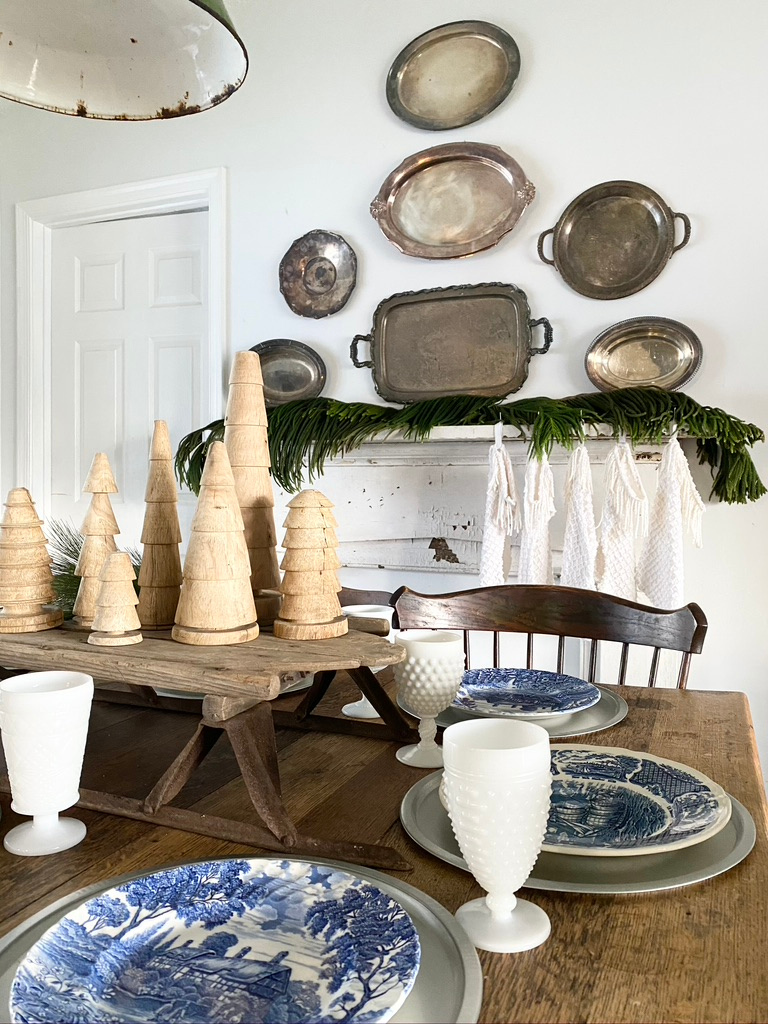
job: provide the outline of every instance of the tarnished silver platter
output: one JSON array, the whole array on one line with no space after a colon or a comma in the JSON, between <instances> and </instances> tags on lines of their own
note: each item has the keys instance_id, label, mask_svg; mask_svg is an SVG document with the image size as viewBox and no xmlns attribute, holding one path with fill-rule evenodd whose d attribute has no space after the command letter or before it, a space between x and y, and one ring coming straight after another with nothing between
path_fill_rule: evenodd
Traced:
<instances>
[{"instance_id":1,"label":"tarnished silver platter","mask_svg":"<svg viewBox=\"0 0 768 1024\"><path fill-rule=\"evenodd\" d=\"M548 352L552 339L552 329L547 318L532 320L526 294L512 284L488 283L397 293L382 301L375 310L371 334L354 336L349 354L355 366L372 368L375 389L387 401L406 403L451 395L502 397L519 389L527 378L530 356ZM532 348L532 329L538 325L543 326L544 342L541 348ZM370 345L370 359L361 361L357 356L360 342Z\"/></svg>"},{"instance_id":2,"label":"tarnished silver platter","mask_svg":"<svg viewBox=\"0 0 768 1024\"><path fill-rule=\"evenodd\" d=\"M271 339L253 346L250 350L259 353L264 385L264 399L267 407L277 406L294 400L318 397L322 391L326 381L326 368L323 360L315 350L298 341L287 339Z\"/></svg>"},{"instance_id":3,"label":"tarnished silver platter","mask_svg":"<svg viewBox=\"0 0 768 1024\"><path fill-rule=\"evenodd\" d=\"M677 321L660 317L638 317L614 324L595 338L585 355L585 368L590 381L602 392L626 387L653 386L675 391L691 380L699 368L702 356L701 342L696 334L687 326Z\"/></svg>"},{"instance_id":4,"label":"tarnished silver platter","mask_svg":"<svg viewBox=\"0 0 768 1024\"><path fill-rule=\"evenodd\" d=\"M494 246L506 234L511 231L535 195L535 188L517 162L499 147L476 143L451 143L421 151L407 158L386 178L371 205L371 213L386 237L406 255L430 259L439 259L463 257Z\"/></svg>"},{"instance_id":5,"label":"tarnished silver platter","mask_svg":"<svg viewBox=\"0 0 768 1024\"><path fill-rule=\"evenodd\" d=\"M524 884L525 888L561 892L609 894L622 894L656 892L701 882L728 871L746 858L754 846L756 837L755 823L746 808L731 796L732 814L727 825L714 836L696 845L675 851L634 857L571 857L541 852L531 874ZM401 804L400 817L404 829L417 844L440 859L464 870L468 869L455 838L448 815L439 798L438 789L442 771L420 779L406 794Z\"/></svg>"},{"instance_id":6,"label":"tarnished silver platter","mask_svg":"<svg viewBox=\"0 0 768 1024\"><path fill-rule=\"evenodd\" d=\"M279 268L280 290L289 306L298 315L320 319L341 309L348 299L356 283L357 260L354 251L344 238L337 234L323 230L313 230L295 240L282 258Z\"/></svg>"},{"instance_id":7,"label":"tarnished silver platter","mask_svg":"<svg viewBox=\"0 0 768 1024\"><path fill-rule=\"evenodd\" d=\"M390 106L396 115L415 127L436 131L456 128L477 121L495 109L509 94L520 72L520 53L514 39L501 28L488 22L467 20L441 25L415 38L395 58L387 77L386 94Z\"/></svg>"},{"instance_id":8,"label":"tarnished silver platter","mask_svg":"<svg viewBox=\"0 0 768 1024\"><path fill-rule=\"evenodd\" d=\"M688 243L690 236L690 221L685 214L673 212L655 191L637 182L617 180L595 185L575 198L562 214L555 227L542 232L538 241L538 252L542 261L555 267L569 286L584 296L600 299L615 299L635 293L655 279L673 254ZM675 245L675 219L683 224L683 238ZM544 242L551 233L553 259L545 255Z\"/></svg>"},{"instance_id":9,"label":"tarnished silver platter","mask_svg":"<svg viewBox=\"0 0 768 1024\"><path fill-rule=\"evenodd\" d=\"M357 877L370 881L400 903L410 916L418 932L421 948L421 959L415 983L403 1004L390 1019L391 1024L473 1024L478 1020L482 999L483 977L477 953L461 927L450 913L432 898L401 880L371 869L325 860L315 861L353 872ZM19 963L36 941L68 912L90 898L138 875L130 875L96 884L57 901L28 919L0 940L0 1004L8 1010L11 985Z\"/></svg>"}]
</instances>

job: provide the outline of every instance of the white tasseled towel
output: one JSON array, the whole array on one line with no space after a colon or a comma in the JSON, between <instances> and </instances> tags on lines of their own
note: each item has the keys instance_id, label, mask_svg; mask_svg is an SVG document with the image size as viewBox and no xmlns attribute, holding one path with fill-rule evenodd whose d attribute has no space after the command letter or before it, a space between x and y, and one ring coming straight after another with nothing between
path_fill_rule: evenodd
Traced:
<instances>
[{"instance_id":1,"label":"white tasseled towel","mask_svg":"<svg viewBox=\"0 0 768 1024\"><path fill-rule=\"evenodd\" d=\"M547 457L544 453L540 460L534 457L529 458L526 469L523 502L523 526L521 538L518 580L519 584L553 584L553 575L549 523L555 512L553 474Z\"/></svg>"},{"instance_id":2,"label":"white tasseled towel","mask_svg":"<svg viewBox=\"0 0 768 1024\"><path fill-rule=\"evenodd\" d=\"M597 534L594 515L592 473L588 453L585 444L579 444L571 454L568 465L564 491L566 507L562 573L560 581L562 585L592 590L596 589L595 569L597 550Z\"/></svg>"},{"instance_id":3,"label":"white tasseled towel","mask_svg":"<svg viewBox=\"0 0 768 1024\"><path fill-rule=\"evenodd\" d=\"M506 538L520 529L520 511L511 462L502 441L502 423L497 423L495 430L495 441L489 452L489 467L479 575L479 586L503 585L506 581L506 573L504 565Z\"/></svg>"},{"instance_id":4,"label":"white tasseled towel","mask_svg":"<svg viewBox=\"0 0 768 1024\"><path fill-rule=\"evenodd\" d=\"M638 563L637 584L639 589L655 607L670 609L684 605L684 572L683 543L686 530L691 536L696 547L702 546L702 519L704 503L694 484L687 460L677 438L673 436L666 445L658 471L657 486L651 513L649 534Z\"/></svg>"},{"instance_id":5,"label":"white tasseled towel","mask_svg":"<svg viewBox=\"0 0 768 1024\"><path fill-rule=\"evenodd\" d=\"M630 446L625 439L620 439L608 455L605 466L605 491L597 563L598 590L631 600L637 600L636 576L635 538L647 535L648 501L638 473Z\"/></svg>"}]
</instances>

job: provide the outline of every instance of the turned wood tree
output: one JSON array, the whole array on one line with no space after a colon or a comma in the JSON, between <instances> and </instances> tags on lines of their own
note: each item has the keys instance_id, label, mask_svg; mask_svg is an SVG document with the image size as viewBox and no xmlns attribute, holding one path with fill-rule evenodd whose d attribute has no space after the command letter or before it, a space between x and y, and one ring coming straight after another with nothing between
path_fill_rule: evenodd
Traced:
<instances>
[{"instance_id":1,"label":"turned wood tree","mask_svg":"<svg viewBox=\"0 0 768 1024\"><path fill-rule=\"evenodd\" d=\"M138 580L140 589L138 607L138 617L144 630L168 629L173 626L180 593L182 574L179 546L181 538L177 504L178 499L173 467L173 455L167 423L158 419L154 425L145 498L146 507L141 537L143 551Z\"/></svg>"},{"instance_id":2,"label":"turned wood tree","mask_svg":"<svg viewBox=\"0 0 768 1024\"><path fill-rule=\"evenodd\" d=\"M279 617L274 621L274 634L279 637L300 640L323 639L340 636L348 632L348 621L341 611L338 593L342 588L336 571L340 565L336 549L338 543L335 531L336 521L332 511L333 504L317 490L304 490L288 503L289 512L284 522L285 529L284 542L285 553L282 565L284 572L281 588L283 596Z\"/></svg>"},{"instance_id":3,"label":"turned wood tree","mask_svg":"<svg viewBox=\"0 0 768 1024\"><path fill-rule=\"evenodd\" d=\"M0 524L0 624L0 633L36 632L58 626L63 620L63 612L51 604L55 599L51 561L44 532L29 491L25 488L15 488L8 492L3 518Z\"/></svg>"},{"instance_id":4,"label":"turned wood tree","mask_svg":"<svg viewBox=\"0 0 768 1024\"><path fill-rule=\"evenodd\" d=\"M259 621L263 624L272 624L280 606L280 573L277 560L273 486L270 473L270 458L267 431L267 420L262 373L258 353L250 351L236 352L231 372L225 420L224 441L231 465L241 513L251 569L251 583Z\"/></svg>"},{"instance_id":5,"label":"turned wood tree","mask_svg":"<svg viewBox=\"0 0 768 1024\"><path fill-rule=\"evenodd\" d=\"M250 567L241 514L226 448L223 442L215 442L210 446L201 482L197 508L191 524L191 531L183 569L183 581L172 634L174 640L193 645L230 645L253 640L259 633L256 611L250 580Z\"/></svg>"},{"instance_id":6,"label":"turned wood tree","mask_svg":"<svg viewBox=\"0 0 768 1024\"><path fill-rule=\"evenodd\" d=\"M108 555L100 574L100 588L97 598L92 630L87 639L88 644L103 646L122 646L140 643L143 639L136 607L139 601L133 582L136 578L130 556L127 552L118 552Z\"/></svg>"},{"instance_id":7,"label":"turned wood tree","mask_svg":"<svg viewBox=\"0 0 768 1024\"><path fill-rule=\"evenodd\" d=\"M74 574L82 578L73 608L73 623L81 628L91 629L96 607L96 601L100 587L100 574L108 555L117 550L115 538L120 532L111 504L109 495L118 491L107 455L98 452L93 458L89 473L82 491L92 495L91 502L80 530L84 540Z\"/></svg>"}]
</instances>

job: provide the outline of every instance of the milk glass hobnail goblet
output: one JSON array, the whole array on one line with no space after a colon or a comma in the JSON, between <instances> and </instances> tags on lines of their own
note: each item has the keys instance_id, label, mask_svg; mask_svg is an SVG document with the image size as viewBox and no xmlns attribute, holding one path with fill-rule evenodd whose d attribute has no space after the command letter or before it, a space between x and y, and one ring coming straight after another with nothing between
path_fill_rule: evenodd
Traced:
<instances>
[{"instance_id":1,"label":"milk glass hobnail goblet","mask_svg":"<svg viewBox=\"0 0 768 1024\"><path fill-rule=\"evenodd\" d=\"M392 623L394 608L387 605L367 605L362 604L341 606L341 612L348 617L386 619L390 625L390 629L386 639L393 644L395 639ZM342 706L342 713L348 717L358 719L370 719L379 717L379 713L364 695L360 700ZM381 670L384 666L372 666L370 670L375 673Z\"/></svg>"},{"instance_id":2,"label":"milk glass hobnail goblet","mask_svg":"<svg viewBox=\"0 0 768 1024\"><path fill-rule=\"evenodd\" d=\"M12 794L12 809L21 814L33 816L33 820L12 828L4 837L4 846L11 853L23 856L36 856L54 853L77 845L86 835L86 825L77 819L59 817L59 812L75 804L79 798L79 785L94 687L92 677L79 672L49 671L27 673L0 681L0 727Z\"/></svg>"},{"instance_id":3,"label":"milk glass hobnail goblet","mask_svg":"<svg viewBox=\"0 0 768 1024\"><path fill-rule=\"evenodd\" d=\"M406 659L392 667L400 695L419 717L419 743L402 747L395 754L401 762L418 767L440 767L443 763L442 751L435 741L436 729L435 717L453 702L463 677L465 658L462 636L454 633L425 630L407 630L399 633L396 642L406 648Z\"/></svg>"},{"instance_id":4,"label":"milk glass hobnail goblet","mask_svg":"<svg viewBox=\"0 0 768 1024\"><path fill-rule=\"evenodd\" d=\"M549 814L551 783L549 736L541 726L520 721L491 719L460 722L446 728L443 738L444 772L440 790L461 852L477 882L487 891L487 896L465 903L455 915L476 947L495 952L516 952L531 949L545 941L550 932L550 920L540 907L514 896L531 872L540 851Z\"/></svg>"}]
</instances>

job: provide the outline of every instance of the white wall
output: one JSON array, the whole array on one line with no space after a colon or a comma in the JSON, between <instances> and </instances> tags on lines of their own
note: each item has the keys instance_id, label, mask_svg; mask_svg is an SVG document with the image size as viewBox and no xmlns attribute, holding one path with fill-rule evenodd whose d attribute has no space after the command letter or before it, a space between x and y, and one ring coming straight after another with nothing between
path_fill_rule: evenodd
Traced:
<instances>
[{"instance_id":1,"label":"white wall","mask_svg":"<svg viewBox=\"0 0 768 1024\"><path fill-rule=\"evenodd\" d=\"M368 331L376 304L394 291L497 280L515 283L527 293L534 316L548 316L556 332L551 353L534 361L522 395L564 396L591 389L583 369L584 350L599 332L619 320L638 315L663 315L686 322L703 340L704 366L686 390L695 398L766 427L768 404L763 383L766 344L763 316L766 235L764 98L768 92L768 7L760 1L670 0L478 0L470 4L449 0L335 0L327 5L298 0L228 0L229 10L249 51L252 67L243 88L215 111L162 123L102 123L60 116L0 101L1 338L2 490L14 485L15 339L13 204L34 198L223 164L229 169L231 192L231 350L272 337L297 338L317 348L329 366L327 393L348 400L376 400L369 371L353 369L347 354L352 335ZM461 261L423 261L404 256L385 240L367 210L384 177L406 156L428 146L462 139L497 144L517 158L537 188L537 198L513 232L497 248ZM536 238L583 188L616 177L645 182L692 219L693 238L648 288L633 296L610 302L591 300L573 293L536 255ZM706 513L704 550L688 552L688 595L703 606L711 627L692 679L697 687L743 689L749 694L764 759L768 763L768 689L765 682L768 500L745 506L710 505ZM469 16L498 23L514 36L522 53L522 73L508 101L482 121L457 131L430 133L411 128L391 114L383 94L386 71L402 45L427 28ZM290 241L314 227L344 234L359 256L358 286L344 310L321 322L294 316L277 290L277 266ZM763 478L768 480L768 460L761 445L754 454Z\"/></svg>"}]
</instances>

